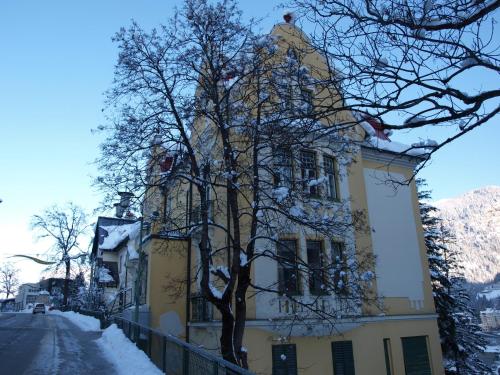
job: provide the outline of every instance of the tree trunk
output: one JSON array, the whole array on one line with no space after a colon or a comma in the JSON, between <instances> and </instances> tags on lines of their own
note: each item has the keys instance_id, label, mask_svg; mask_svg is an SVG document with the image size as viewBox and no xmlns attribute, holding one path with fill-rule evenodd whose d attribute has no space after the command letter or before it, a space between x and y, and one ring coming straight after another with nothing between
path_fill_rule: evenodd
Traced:
<instances>
[{"instance_id":1,"label":"tree trunk","mask_svg":"<svg viewBox=\"0 0 500 375\"><path fill-rule=\"evenodd\" d=\"M221 313L222 317L222 330L220 339L221 349L221 353L223 358L231 363L238 364L237 358L236 357L235 348L233 340L234 324L234 319L229 302L230 301L224 301L217 307Z\"/></svg>"},{"instance_id":2,"label":"tree trunk","mask_svg":"<svg viewBox=\"0 0 500 375\"><path fill-rule=\"evenodd\" d=\"M66 268L64 284L63 299L63 306L67 306L68 300L69 290L70 270L70 261L65 261L65 268Z\"/></svg>"}]
</instances>

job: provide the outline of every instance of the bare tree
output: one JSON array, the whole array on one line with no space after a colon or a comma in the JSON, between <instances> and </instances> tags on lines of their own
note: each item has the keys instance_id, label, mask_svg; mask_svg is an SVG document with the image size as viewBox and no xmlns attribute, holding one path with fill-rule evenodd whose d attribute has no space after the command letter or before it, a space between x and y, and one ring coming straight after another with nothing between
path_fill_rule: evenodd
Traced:
<instances>
[{"instance_id":1,"label":"bare tree","mask_svg":"<svg viewBox=\"0 0 500 375\"><path fill-rule=\"evenodd\" d=\"M18 278L19 270L14 267L11 263L4 263L0 268L0 293L4 293L6 298L8 299L10 295L14 295L20 283Z\"/></svg>"},{"instance_id":2,"label":"bare tree","mask_svg":"<svg viewBox=\"0 0 500 375\"><path fill-rule=\"evenodd\" d=\"M302 45L289 44L282 37L253 35L249 25L243 23L234 1L227 0L212 5L204 0L187 0L184 7L167 25L148 33L135 24L119 32L115 38L120 50L113 87L108 93L108 111L111 122L107 129L109 136L102 146L102 156L98 161L102 174L98 181L106 192L114 196L116 189L135 192L136 197L145 198L144 216L156 213L147 207L152 200L161 201L162 197L155 197L158 187L162 188L165 231L189 233L196 247L199 267L194 277L203 295L215 306L222 316L221 353L225 359L247 368L246 353L242 346L246 322L248 290L286 298L302 308L303 314L290 314L296 319L316 319L334 324L341 314L358 314L361 301L375 298L370 293L372 259L354 250L353 232L363 228L363 214L349 211L346 201L339 200L335 177L338 170L333 164L334 157L341 171L345 171L357 146L347 134L353 125L335 121L349 115L331 101L339 95L330 82L321 79L322 72L306 66L303 61L312 50ZM314 234L326 239L345 238L345 249L331 249L331 256L323 256L320 248L311 249L310 254L300 253L281 237L291 230ZM252 266L259 261L270 261L281 270L279 280L266 283L252 283ZM317 148L333 157L325 160L329 176L320 177L311 155L298 150ZM326 310L318 307L318 301L325 295L341 298L345 303ZM308 300L298 295L302 287L299 280L307 280L314 292ZM170 209L168 199L175 201Z\"/></svg>"},{"instance_id":3,"label":"bare tree","mask_svg":"<svg viewBox=\"0 0 500 375\"><path fill-rule=\"evenodd\" d=\"M53 245L47 252L47 259L57 270L61 267L64 267L65 280L63 294L63 305L67 304L70 291L69 288L69 283L71 275L71 268L75 261L85 259L87 252L82 249L79 242L89 228L84 210L73 203L67 203L65 206L61 207L55 205L47 209L41 214L32 216L31 228L38 233L38 238L48 238L53 241Z\"/></svg>"},{"instance_id":4,"label":"bare tree","mask_svg":"<svg viewBox=\"0 0 500 375\"><path fill-rule=\"evenodd\" d=\"M440 148L480 126L498 119L500 90L499 38L496 33L495 15L500 4L499 0L428 0L422 1L390 0L329 0L325 1L307 0L291 0L291 4L303 17L304 23L310 22L314 24L313 45L328 57L331 70L330 80L342 90L344 105L361 115L370 115L384 122L385 128L394 130L442 127L447 128L447 136L437 142L425 140L415 141L412 148L429 148L428 157Z\"/></svg>"}]
</instances>

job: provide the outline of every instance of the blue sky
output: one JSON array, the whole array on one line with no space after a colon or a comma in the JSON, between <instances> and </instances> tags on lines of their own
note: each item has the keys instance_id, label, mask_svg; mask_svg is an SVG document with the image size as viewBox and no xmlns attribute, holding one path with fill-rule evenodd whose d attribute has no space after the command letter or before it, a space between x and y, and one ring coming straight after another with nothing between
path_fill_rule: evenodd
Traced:
<instances>
[{"instance_id":1,"label":"blue sky","mask_svg":"<svg viewBox=\"0 0 500 375\"><path fill-rule=\"evenodd\" d=\"M110 87L117 51L110 38L122 26L127 26L132 18L147 29L166 21L178 1L89 0L84 2L60 1L17 0L3 2L0 6L0 164L0 198L4 201L0 205L0 264L9 255L20 252L33 254L43 252L48 244L33 242L28 226L32 215L55 203L74 202L90 210L97 206L99 197L91 186L91 175L95 174L95 168L91 163L97 155L100 136L91 134L91 129L102 123L103 92ZM490 123L478 129L439 152L432 163L420 174L427 179L436 199L451 197L485 185L500 185L500 152L496 151L500 133L498 124ZM281 20L282 11L276 8L278 0L256 0L240 2L246 16L264 17L263 30L268 31L274 23ZM23 269L23 281L36 280L41 269L27 261L16 261L17 266ZM430 131L421 136L436 138Z\"/></svg>"}]
</instances>

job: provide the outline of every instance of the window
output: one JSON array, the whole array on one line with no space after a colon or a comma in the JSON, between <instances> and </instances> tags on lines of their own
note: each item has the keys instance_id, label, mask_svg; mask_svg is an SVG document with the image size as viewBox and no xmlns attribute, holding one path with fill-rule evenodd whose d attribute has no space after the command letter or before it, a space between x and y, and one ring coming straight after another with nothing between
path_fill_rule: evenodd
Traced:
<instances>
[{"instance_id":1,"label":"window","mask_svg":"<svg viewBox=\"0 0 500 375\"><path fill-rule=\"evenodd\" d=\"M285 345L272 345L272 375L296 375L297 373L296 344L287 344Z\"/></svg>"},{"instance_id":2,"label":"window","mask_svg":"<svg viewBox=\"0 0 500 375\"><path fill-rule=\"evenodd\" d=\"M280 147L275 150L274 155L274 163L275 171L274 169L275 186L279 187L283 187L292 188L293 175L292 170L292 157L291 150L284 147Z\"/></svg>"},{"instance_id":3,"label":"window","mask_svg":"<svg viewBox=\"0 0 500 375\"><path fill-rule=\"evenodd\" d=\"M307 257L309 268L309 287L310 293L314 295L318 295L325 294L326 291L325 286L325 281L322 258L323 254L321 241L315 241L310 240L306 241L307 251Z\"/></svg>"},{"instance_id":4,"label":"window","mask_svg":"<svg viewBox=\"0 0 500 375\"><path fill-rule=\"evenodd\" d=\"M191 211L190 218L190 222L194 224L199 224L202 220L202 216L201 197L195 204L194 202ZM210 188L207 184L205 187L205 194L207 208L206 209L208 220L214 221L214 217L215 201L210 200L211 195ZM169 209L166 205L165 210ZM165 202L168 204L168 201Z\"/></svg>"},{"instance_id":5,"label":"window","mask_svg":"<svg viewBox=\"0 0 500 375\"><path fill-rule=\"evenodd\" d=\"M402 341L404 362L406 375L432 375L427 348L427 336L416 336L414 337L403 337Z\"/></svg>"},{"instance_id":6,"label":"window","mask_svg":"<svg viewBox=\"0 0 500 375\"><path fill-rule=\"evenodd\" d=\"M323 156L324 164L324 171L326 179L326 198L333 200L339 200L337 185L337 176L336 171L335 162L334 158L327 156Z\"/></svg>"},{"instance_id":7,"label":"window","mask_svg":"<svg viewBox=\"0 0 500 375\"><path fill-rule=\"evenodd\" d=\"M213 317L213 313L212 304L201 294L196 294L191 296L191 320L194 322L200 322L211 321Z\"/></svg>"},{"instance_id":8,"label":"window","mask_svg":"<svg viewBox=\"0 0 500 375\"><path fill-rule=\"evenodd\" d=\"M335 342L332 342L332 355L333 363L334 375L355 375L354 359L353 354L353 348L352 341L339 341Z\"/></svg>"},{"instance_id":9,"label":"window","mask_svg":"<svg viewBox=\"0 0 500 375\"><path fill-rule=\"evenodd\" d=\"M299 284L297 258L297 240L280 240L277 248L278 262L278 287L280 292L287 295L295 295L299 294Z\"/></svg>"},{"instance_id":10,"label":"window","mask_svg":"<svg viewBox=\"0 0 500 375\"><path fill-rule=\"evenodd\" d=\"M301 108L304 114L312 114L314 109L313 104L313 92L310 90L305 88L301 88Z\"/></svg>"},{"instance_id":11,"label":"window","mask_svg":"<svg viewBox=\"0 0 500 375\"><path fill-rule=\"evenodd\" d=\"M347 269L346 265L345 258L344 244L340 242L336 241L332 241L331 244L332 264L333 268L333 278L334 288L337 293L346 294L347 292Z\"/></svg>"},{"instance_id":12,"label":"window","mask_svg":"<svg viewBox=\"0 0 500 375\"><path fill-rule=\"evenodd\" d=\"M316 156L314 152L310 151L301 151L301 174L303 185L303 189L306 194L312 196L318 196L318 187L316 181L317 177Z\"/></svg>"},{"instance_id":13,"label":"window","mask_svg":"<svg viewBox=\"0 0 500 375\"><path fill-rule=\"evenodd\" d=\"M388 338L384 338L383 340L386 370L386 375L391 375L393 374L392 365L392 356L390 339Z\"/></svg>"}]
</instances>

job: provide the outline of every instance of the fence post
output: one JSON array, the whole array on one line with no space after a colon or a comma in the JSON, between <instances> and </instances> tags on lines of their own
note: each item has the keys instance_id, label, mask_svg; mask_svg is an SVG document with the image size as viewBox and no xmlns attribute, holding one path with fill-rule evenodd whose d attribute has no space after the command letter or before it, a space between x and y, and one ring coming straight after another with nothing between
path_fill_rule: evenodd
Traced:
<instances>
[{"instance_id":1,"label":"fence post","mask_svg":"<svg viewBox=\"0 0 500 375\"><path fill-rule=\"evenodd\" d=\"M134 341L137 347L140 343L140 327L138 325L134 324L134 337L135 341Z\"/></svg>"},{"instance_id":2,"label":"fence post","mask_svg":"<svg viewBox=\"0 0 500 375\"><path fill-rule=\"evenodd\" d=\"M186 347L183 347L183 375L189 375L189 352Z\"/></svg>"},{"instance_id":3,"label":"fence post","mask_svg":"<svg viewBox=\"0 0 500 375\"><path fill-rule=\"evenodd\" d=\"M213 361L213 375L217 375L218 374L218 370L219 366L217 361Z\"/></svg>"},{"instance_id":4,"label":"fence post","mask_svg":"<svg viewBox=\"0 0 500 375\"><path fill-rule=\"evenodd\" d=\"M151 358L152 342L152 331L150 330L148 330L148 354L149 358Z\"/></svg>"},{"instance_id":5,"label":"fence post","mask_svg":"<svg viewBox=\"0 0 500 375\"><path fill-rule=\"evenodd\" d=\"M165 374L166 372L166 337L164 336L162 336L162 369Z\"/></svg>"}]
</instances>

